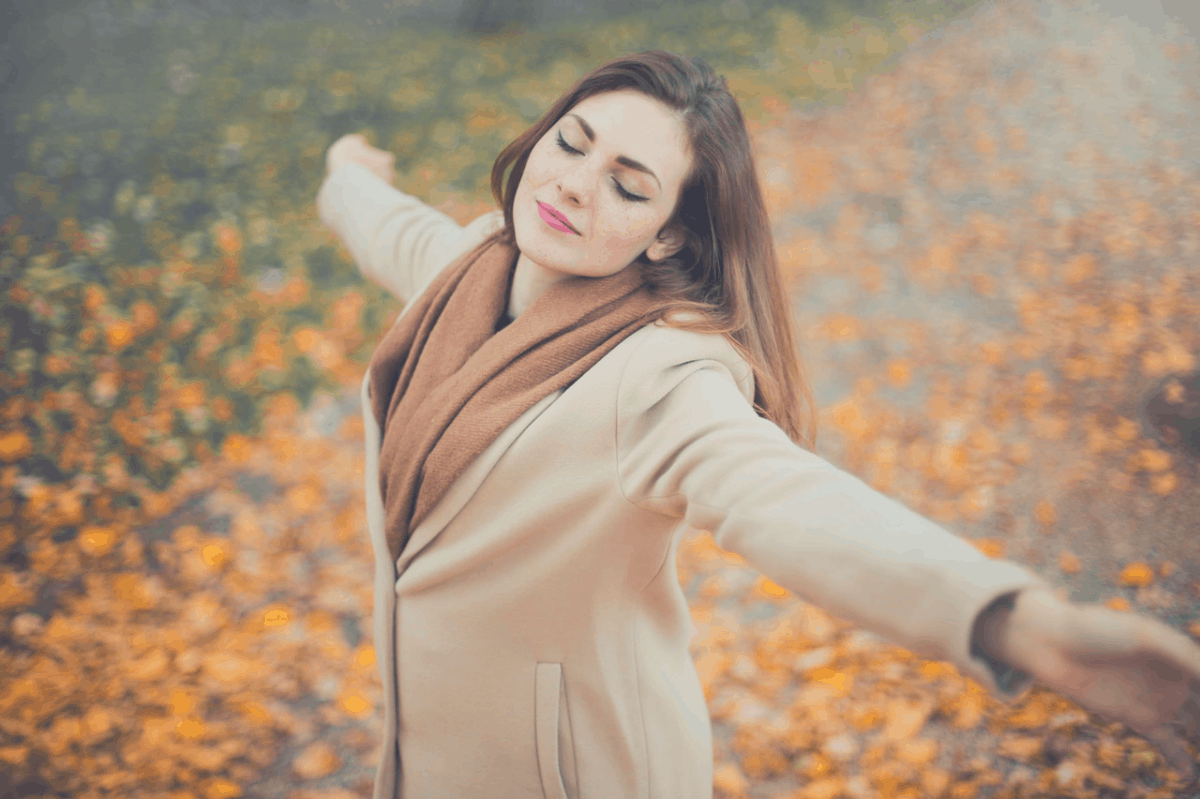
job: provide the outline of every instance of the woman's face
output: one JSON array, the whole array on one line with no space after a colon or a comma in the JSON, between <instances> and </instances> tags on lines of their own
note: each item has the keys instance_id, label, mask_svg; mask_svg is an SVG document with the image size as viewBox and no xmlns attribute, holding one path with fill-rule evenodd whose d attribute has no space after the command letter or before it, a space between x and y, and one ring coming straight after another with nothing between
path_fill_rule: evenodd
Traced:
<instances>
[{"instance_id":1,"label":"woman's face","mask_svg":"<svg viewBox=\"0 0 1200 799\"><path fill-rule=\"evenodd\" d=\"M537 142L530 154L516 193L513 214L514 232L521 255L548 270L567 275L602 277L617 273L644 252L654 261L672 254L682 246L683 238L674 230L658 234L671 217L690 166L684 127L674 111L659 101L632 89L593 95L579 102ZM565 218L569 230L554 218Z\"/></svg>"}]
</instances>

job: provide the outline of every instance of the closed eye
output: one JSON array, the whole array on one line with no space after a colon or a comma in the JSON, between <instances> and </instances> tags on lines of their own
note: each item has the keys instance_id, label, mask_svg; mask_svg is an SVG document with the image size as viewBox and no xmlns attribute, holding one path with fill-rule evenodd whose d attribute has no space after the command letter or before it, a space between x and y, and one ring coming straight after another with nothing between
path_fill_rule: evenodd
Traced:
<instances>
[{"instance_id":1,"label":"closed eye","mask_svg":"<svg viewBox=\"0 0 1200 799\"><path fill-rule=\"evenodd\" d=\"M582 154L578 151L567 144L560 131L557 135L557 141L560 148L567 152L575 154Z\"/></svg>"},{"instance_id":2,"label":"closed eye","mask_svg":"<svg viewBox=\"0 0 1200 799\"><path fill-rule=\"evenodd\" d=\"M613 182L619 194L626 199L637 202L643 202L648 200L648 198L633 194L624 189L624 187L614 179Z\"/></svg>"},{"instance_id":3,"label":"closed eye","mask_svg":"<svg viewBox=\"0 0 1200 799\"><path fill-rule=\"evenodd\" d=\"M627 200L637 202L646 202L648 198L630 193L618 182L614 178L613 183L620 195ZM582 154L581 152L567 144L560 131L557 135L557 145L564 151L573 154Z\"/></svg>"}]
</instances>

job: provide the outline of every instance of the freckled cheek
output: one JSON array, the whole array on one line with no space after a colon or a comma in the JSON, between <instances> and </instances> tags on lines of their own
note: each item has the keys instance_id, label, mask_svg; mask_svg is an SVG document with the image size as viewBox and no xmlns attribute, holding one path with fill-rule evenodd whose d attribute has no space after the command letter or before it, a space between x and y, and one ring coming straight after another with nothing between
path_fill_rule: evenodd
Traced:
<instances>
[{"instance_id":1,"label":"freckled cheek","mask_svg":"<svg viewBox=\"0 0 1200 799\"><path fill-rule=\"evenodd\" d=\"M531 159L526 168L526 173L532 177L533 185L539 187L555 179L558 175L559 170L556 169L554 164L544 159L537 159L536 163Z\"/></svg>"},{"instance_id":2,"label":"freckled cheek","mask_svg":"<svg viewBox=\"0 0 1200 799\"><path fill-rule=\"evenodd\" d=\"M518 187L519 191L530 192L538 188L546 181L542 170L532 163L527 163L526 167Z\"/></svg>"},{"instance_id":3,"label":"freckled cheek","mask_svg":"<svg viewBox=\"0 0 1200 799\"><path fill-rule=\"evenodd\" d=\"M643 226L628 222L619 222L611 226L605 226L596 230L593 243L598 252L608 257L623 257L631 260L647 248L653 239L649 230Z\"/></svg>"},{"instance_id":4,"label":"freckled cheek","mask_svg":"<svg viewBox=\"0 0 1200 799\"><path fill-rule=\"evenodd\" d=\"M607 209L602 212L605 223L599 226L598 234L615 239L619 239L627 241L630 247L636 241L647 236L650 230L644 219L640 219Z\"/></svg>"}]
</instances>

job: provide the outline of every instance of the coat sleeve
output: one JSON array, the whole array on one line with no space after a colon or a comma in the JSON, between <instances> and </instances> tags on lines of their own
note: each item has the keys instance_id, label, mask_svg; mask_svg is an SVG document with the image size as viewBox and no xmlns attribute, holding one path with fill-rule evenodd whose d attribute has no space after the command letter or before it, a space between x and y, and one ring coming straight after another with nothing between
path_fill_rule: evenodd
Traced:
<instances>
[{"instance_id":1,"label":"coat sleeve","mask_svg":"<svg viewBox=\"0 0 1200 799\"><path fill-rule=\"evenodd\" d=\"M363 275L405 303L418 295L440 270L503 225L503 215L499 210L485 214L463 227L445 214L398 190L360 164L348 162L327 175L318 193L316 204L319 218L344 242Z\"/></svg>"},{"instance_id":2,"label":"coat sleeve","mask_svg":"<svg viewBox=\"0 0 1200 799\"><path fill-rule=\"evenodd\" d=\"M747 397L754 397L747 365L728 344L728 354L673 364L663 353L678 349L664 331L647 338L630 357L617 390L617 480L628 501L640 508L684 519L689 527L709 531L719 547L738 554L774 582L839 617L880 634L920 656L948 661L1007 703L1017 702L1032 688L1031 676L984 658L972 645L975 620L995 600L1023 588L1051 586L1043 579L1015 562L988 558L967 542L791 441L779 426L757 415Z\"/></svg>"}]
</instances>

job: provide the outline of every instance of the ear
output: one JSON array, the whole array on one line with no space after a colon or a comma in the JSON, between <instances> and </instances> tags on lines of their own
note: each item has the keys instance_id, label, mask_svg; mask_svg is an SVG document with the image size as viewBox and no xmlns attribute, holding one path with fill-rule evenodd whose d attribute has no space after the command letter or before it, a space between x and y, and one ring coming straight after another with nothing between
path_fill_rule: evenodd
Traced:
<instances>
[{"instance_id":1,"label":"ear","mask_svg":"<svg viewBox=\"0 0 1200 799\"><path fill-rule=\"evenodd\" d=\"M646 251L647 258L652 261L659 261L671 256L680 250L687 241L682 227L677 223L673 223L659 233L655 241Z\"/></svg>"}]
</instances>

